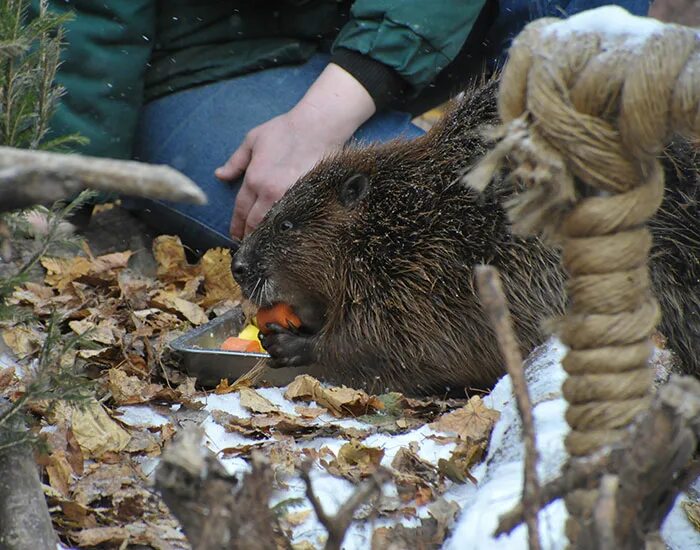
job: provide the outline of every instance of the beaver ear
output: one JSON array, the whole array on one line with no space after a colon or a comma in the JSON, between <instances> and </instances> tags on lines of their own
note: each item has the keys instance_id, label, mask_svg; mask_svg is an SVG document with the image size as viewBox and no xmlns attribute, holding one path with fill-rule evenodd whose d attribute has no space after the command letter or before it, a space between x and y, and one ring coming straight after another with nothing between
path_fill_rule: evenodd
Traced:
<instances>
[{"instance_id":1,"label":"beaver ear","mask_svg":"<svg viewBox=\"0 0 700 550\"><path fill-rule=\"evenodd\" d=\"M369 190L369 181L366 175L362 174L355 174L346 180L342 185L340 191L340 203L344 206L349 208L356 204L366 195Z\"/></svg>"}]
</instances>

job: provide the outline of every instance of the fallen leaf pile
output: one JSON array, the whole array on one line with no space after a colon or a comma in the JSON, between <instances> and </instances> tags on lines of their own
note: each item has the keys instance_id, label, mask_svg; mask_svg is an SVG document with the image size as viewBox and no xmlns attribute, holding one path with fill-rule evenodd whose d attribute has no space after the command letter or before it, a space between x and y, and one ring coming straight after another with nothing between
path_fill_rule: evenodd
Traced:
<instances>
[{"instance_id":1,"label":"fallen leaf pile","mask_svg":"<svg viewBox=\"0 0 700 550\"><path fill-rule=\"evenodd\" d=\"M42 259L44 281L29 282L16 289L9 303L31 311L40 323L6 322L0 325L2 340L22 366L31 364L40 352L49 319L57 314L64 337L79 336L78 344L63 356L61 364L77 364L96 381L97 395L81 405L32 403L32 413L41 420L40 433L46 444L38 459L54 524L63 541L75 547L113 547L190 548L179 526L152 488L152 475L163 449L184 422L208 423L231 436L227 447L214 449L222 461L247 460L253 451L261 450L272 464L276 490L297 490L297 495L281 501L274 510L290 540L316 518L294 480L302 461L311 459L325 473L357 485L381 467L391 471L395 492L370 502L356 513L356 521L373 521L377 518L411 518L417 527L380 527L373 531L372 548L420 547L423 543L439 544L447 535L460 507L441 497L452 484L475 482L470 470L482 457L498 413L487 408L479 396L468 400L412 399L396 393L374 396L353 388L329 386L307 375L299 376L273 399L264 391L223 380L216 391L217 403L228 403L227 411L208 405L208 394L195 387L195 381L175 369L166 347L175 336L220 314L240 302L240 291L231 275L229 250L211 249L195 264L189 263L178 237L160 236L153 243L154 276L150 277L131 268L132 251L94 256L86 245L82 256ZM423 443L415 442L390 450L378 443L393 435L420 432L420 439L444 451L438 461L421 456ZM0 368L0 395L16 400L26 389L19 370ZM323 541L300 540L293 548L319 548ZM429 515L418 516L421 506Z\"/></svg>"}]
</instances>

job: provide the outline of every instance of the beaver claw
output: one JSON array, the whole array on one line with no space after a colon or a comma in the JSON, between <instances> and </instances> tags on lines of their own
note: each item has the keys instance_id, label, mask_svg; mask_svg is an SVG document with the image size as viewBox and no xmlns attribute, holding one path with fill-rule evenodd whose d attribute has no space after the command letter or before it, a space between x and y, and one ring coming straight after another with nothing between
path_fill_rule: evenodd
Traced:
<instances>
[{"instance_id":1,"label":"beaver claw","mask_svg":"<svg viewBox=\"0 0 700 550\"><path fill-rule=\"evenodd\" d=\"M275 323L268 323L267 326L270 332L266 335L260 335L260 340L263 346L271 357L271 362L270 366L274 368L295 367L299 367L311 364L315 362L315 355L314 336L303 334L293 328L287 328Z\"/></svg>"}]
</instances>

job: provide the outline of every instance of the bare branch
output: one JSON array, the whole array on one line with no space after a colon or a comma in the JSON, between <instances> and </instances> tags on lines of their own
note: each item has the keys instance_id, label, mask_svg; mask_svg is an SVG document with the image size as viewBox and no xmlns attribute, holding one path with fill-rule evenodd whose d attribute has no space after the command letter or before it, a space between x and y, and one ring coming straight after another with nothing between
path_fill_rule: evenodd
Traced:
<instances>
[{"instance_id":1,"label":"bare branch","mask_svg":"<svg viewBox=\"0 0 700 550\"><path fill-rule=\"evenodd\" d=\"M306 486L306 494L320 522L328 532L328 538L324 550L340 550L346 532L353 520L355 511L373 496L380 493L382 484L390 478L389 472L383 468L379 468L372 477L365 481L343 505L334 517L328 516L314 492L309 474L312 465L312 461L305 461L300 468L300 476Z\"/></svg>"},{"instance_id":2,"label":"bare branch","mask_svg":"<svg viewBox=\"0 0 700 550\"><path fill-rule=\"evenodd\" d=\"M528 542L530 550L537 550L542 547L539 539L538 516L541 505L540 487L536 469L538 458L536 444L532 404L524 375L522 355L514 332L510 314L497 269L491 266L479 265L475 271L480 298L494 329L501 352L504 358L507 371L511 378L512 386L520 416L522 420L525 451L524 470L524 482L522 499L525 518L528 529Z\"/></svg>"},{"instance_id":3,"label":"bare branch","mask_svg":"<svg viewBox=\"0 0 700 550\"><path fill-rule=\"evenodd\" d=\"M132 161L99 158L73 154L63 154L6 147L0 147L0 212L17 209L37 204L49 204L75 194L86 188L128 195L200 204L206 204L206 196L194 182L176 170L164 165L153 165Z\"/></svg>"}]
</instances>

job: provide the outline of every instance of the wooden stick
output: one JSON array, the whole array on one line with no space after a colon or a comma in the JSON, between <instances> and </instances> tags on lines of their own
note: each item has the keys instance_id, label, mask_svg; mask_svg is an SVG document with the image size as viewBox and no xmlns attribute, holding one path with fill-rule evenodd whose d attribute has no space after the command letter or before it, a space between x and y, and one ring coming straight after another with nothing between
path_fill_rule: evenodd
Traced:
<instances>
[{"instance_id":1,"label":"wooden stick","mask_svg":"<svg viewBox=\"0 0 700 550\"><path fill-rule=\"evenodd\" d=\"M391 478L386 470L380 468L370 479L366 480L342 506L334 516L329 516L325 511L313 490L309 473L313 462L307 461L300 466L300 476L306 486L306 495L312 506L320 523L328 530L328 538L324 550L340 550L347 530L352 522L355 511L373 495L381 492L382 483Z\"/></svg>"},{"instance_id":2,"label":"wooden stick","mask_svg":"<svg viewBox=\"0 0 700 550\"><path fill-rule=\"evenodd\" d=\"M92 157L75 154L63 154L6 147L0 147L0 212L13 210L38 204L47 205L75 194L86 188L135 196L201 204L206 204L206 195L192 180L172 168L162 165L152 165L139 162Z\"/></svg>"},{"instance_id":3,"label":"wooden stick","mask_svg":"<svg viewBox=\"0 0 700 550\"><path fill-rule=\"evenodd\" d=\"M510 376L517 405L522 420L525 451L523 497L524 515L528 530L528 542L530 550L537 550L541 548L538 525L538 515L541 505L540 487L536 469L538 458L536 446L532 405L524 374L522 357L513 328L510 314L497 269L491 266L479 265L475 271L480 298L494 329L499 346L504 359L507 371Z\"/></svg>"}]
</instances>

